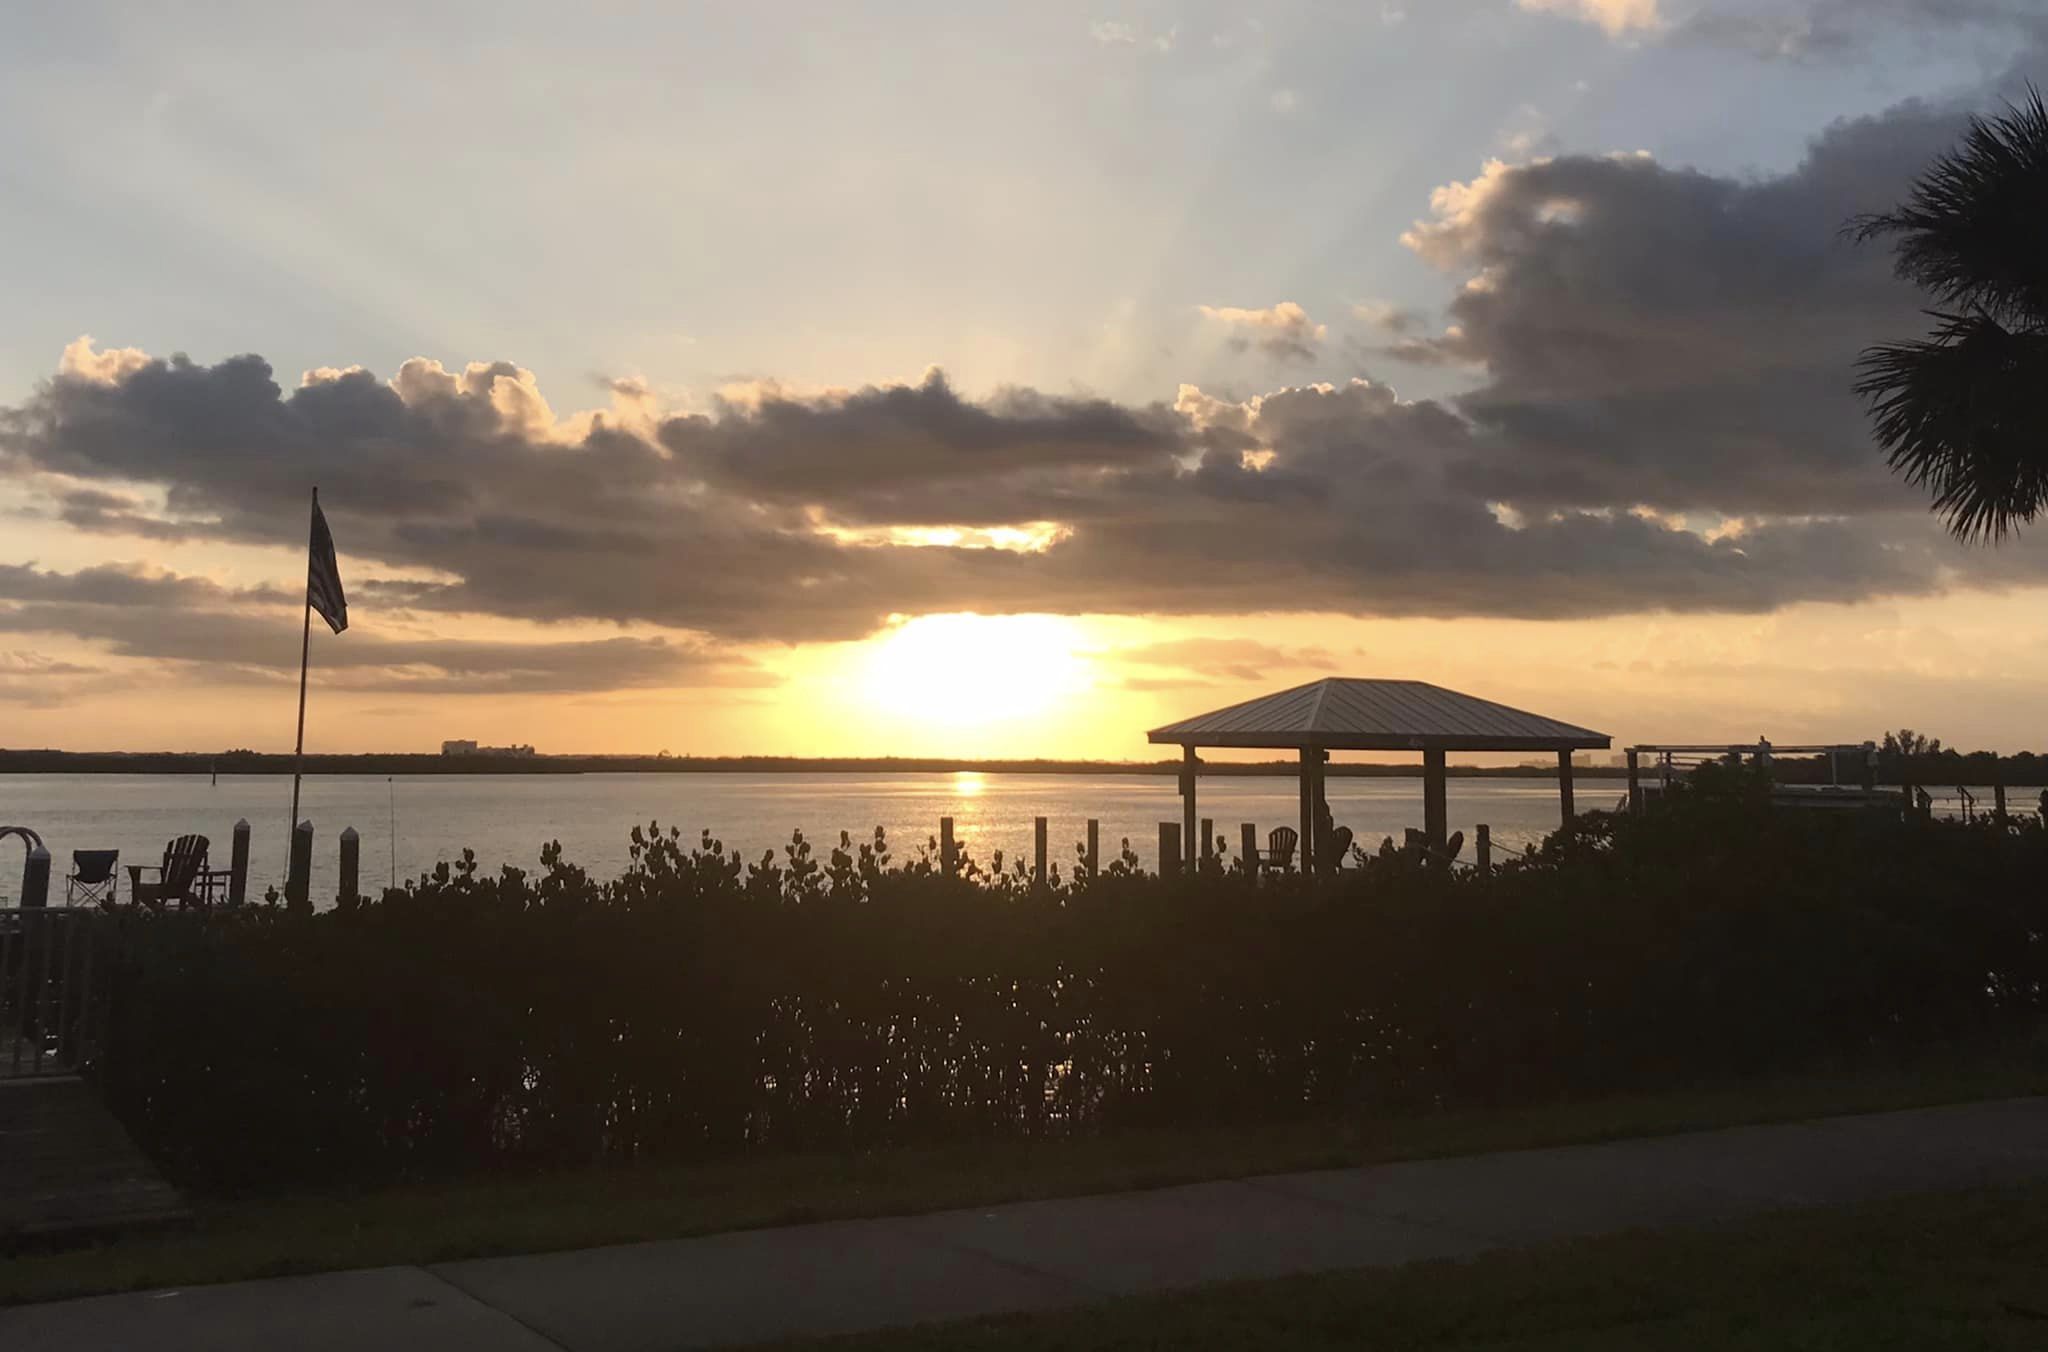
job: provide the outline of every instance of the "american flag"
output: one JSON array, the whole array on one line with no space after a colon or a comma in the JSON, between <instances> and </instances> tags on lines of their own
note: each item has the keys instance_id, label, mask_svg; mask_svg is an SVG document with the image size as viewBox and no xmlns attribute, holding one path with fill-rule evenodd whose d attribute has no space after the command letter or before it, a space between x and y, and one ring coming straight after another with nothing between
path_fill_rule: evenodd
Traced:
<instances>
[{"instance_id":1,"label":"american flag","mask_svg":"<svg viewBox=\"0 0 2048 1352\"><path fill-rule=\"evenodd\" d=\"M307 602L328 624L337 635L347 628L347 602L339 575L334 543L327 523L319 505L316 491L312 506L309 568L307 588Z\"/></svg>"}]
</instances>

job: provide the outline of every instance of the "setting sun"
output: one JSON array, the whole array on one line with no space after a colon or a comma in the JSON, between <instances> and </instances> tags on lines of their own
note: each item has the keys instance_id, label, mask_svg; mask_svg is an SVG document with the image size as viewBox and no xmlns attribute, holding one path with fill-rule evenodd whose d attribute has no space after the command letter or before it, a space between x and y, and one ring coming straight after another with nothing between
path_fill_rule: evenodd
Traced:
<instances>
[{"instance_id":1,"label":"setting sun","mask_svg":"<svg viewBox=\"0 0 2048 1352\"><path fill-rule=\"evenodd\" d=\"M945 614L923 616L903 623L869 646L858 682L865 704L879 712L957 728L1047 714L1090 683L1091 665L1081 653L1083 638L1073 622L1054 616L993 616Z\"/></svg>"}]
</instances>

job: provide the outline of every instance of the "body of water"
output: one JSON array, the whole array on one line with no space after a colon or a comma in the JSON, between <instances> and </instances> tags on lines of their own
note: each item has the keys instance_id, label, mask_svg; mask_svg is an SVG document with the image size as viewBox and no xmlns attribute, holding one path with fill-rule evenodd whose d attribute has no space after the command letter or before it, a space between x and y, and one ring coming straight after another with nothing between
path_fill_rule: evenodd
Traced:
<instances>
[{"instance_id":1,"label":"body of water","mask_svg":"<svg viewBox=\"0 0 2048 1352\"><path fill-rule=\"evenodd\" d=\"M470 847L488 872L505 863L536 870L542 843L559 838L569 859L601 878L615 876L628 864L629 831L635 823L675 824L692 840L704 829L753 860L802 829L822 860L844 829L859 841L882 825L900 862L937 833L941 816L955 818L957 839L985 866L998 848L1010 859L1032 857L1034 817L1048 817L1050 856L1066 873L1089 818L1099 819L1105 862L1126 836L1147 869L1156 866L1158 823L1180 820L1180 803L1172 776L977 774L773 774L315 776L303 782L300 816L316 824L313 896L320 905L336 894L338 833L352 825L361 836L361 883L366 891L419 874ZM233 823L244 817L253 824L251 898L284 875L290 802L290 777L127 775L0 775L0 824L23 824L39 832L53 855L53 901L60 901L74 848L119 848L122 864L159 862L166 841L189 832L209 836L215 867L226 868ZM1515 850L1557 828L1559 813L1555 781L1453 779L1447 788L1451 827L1471 837L1483 821L1500 849ZM1237 852L1240 822L1253 821L1261 832L1299 822L1296 780L1280 777L1218 777L1201 781L1197 805ZM1372 844L1422 822L1420 779L1332 779L1327 790L1335 820ZM1619 780L1580 780L1576 800L1585 809L1610 807L1623 793ZM21 879L13 841L0 842L0 897L13 898Z\"/></svg>"},{"instance_id":2,"label":"body of water","mask_svg":"<svg viewBox=\"0 0 2048 1352\"><path fill-rule=\"evenodd\" d=\"M338 835L352 825L361 836L361 884L365 891L418 875L470 848L489 873L505 863L536 871L541 845L559 838L568 858L601 879L618 875L629 863L629 832L636 822L679 826L691 842L705 829L752 861L802 829L821 862L844 829L860 842L882 825L898 862L911 858L950 814L960 841L985 867L999 848L1008 860L1032 858L1034 817L1048 817L1050 858L1067 873L1089 817L1099 819L1105 863L1127 836L1145 868L1156 867L1158 823L1181 820L1175 779L1163 775L897 774L661 774L310 776L303 783L300 816L316 824L313 894L317 906L330 903L337 891ZM0 825L21 824L39 832L53 856L52 900L60 903L73 849L118 848L123 864L158 863L167 840L188 832L210 837L214 867L227 868L232 826L241 817L253 824L251 898L284 879L290 800L289 776L114 775L0 775ZM1450 779L1447 791L1450 827L1473 839L1477 824L1488 824L1498 851L1517 851L1556 829L1561 818L1553 779ZM1291 777L1205 777L1199 786L1198 807L1237 853L1240 822L1255 822L1261 838L1276 825L1298 826L1297 784ZM1420 778L1331 779L1327 788L1333 815L1369 848L1422 822ZM1621 780L1580 778L1575 799L1581 810L1612 808L1625 793ZM10 903L19 891L20 862L12 839L0 842L0 898ZM2011 805L2015 812L2034 809L2036 789L2015 789ZM1954 816L1960 802L1952 791L1937 795L1937 813ZM1978 807L1989 811L1993 791L1979 788Z\"/></svg>"}]
</instances>

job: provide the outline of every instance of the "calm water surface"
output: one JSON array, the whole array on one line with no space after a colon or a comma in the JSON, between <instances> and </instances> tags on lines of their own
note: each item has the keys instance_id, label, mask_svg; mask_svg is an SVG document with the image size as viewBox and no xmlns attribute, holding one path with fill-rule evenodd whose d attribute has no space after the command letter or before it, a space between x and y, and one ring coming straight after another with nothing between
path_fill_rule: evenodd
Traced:
<instances>
[{"instance_id":1,"label":"calm water surface","mask_svg":"<svg viewBox=\"0 0 2048 1352\"><path fill-rule=\"evenodd\" d=\"M900 861L935 834L940 816L953 816L960 841L985 865L995 850L1030 860L1035 816L1048 817L1051 858L1066 871L1090 816L1100 820L1105 859L1126 836L1146 867L1156 865L1158 823L1181 818L1172 776L967 774L620 774L616 775L313 776L303 782L301 814L317 826L313 896L322 904L337 891L337 836L350 825L360 833L363 888L418 875L472 848L486 871L508 863L533 870L543 842L559 838L569 859L601 878L615 876L628 864L629 831L636 822L679 826L691 840L703 829L754 860L801 828L822 858L843 829L864 840L880 824ZM192 831L211 838L215 867L226 867L232 825L244 817L254 826L251 896L283 878L290 799L289 776L205 776L0 775L0 822L37 829L53 854L56 901L74 848L119 848L123 863L158 863L166 840ZM1452 780L1447 788L1451 827L1467 834L1486 822L1499 846L1514 851L1557 827L1559 813L1554 780ZM1328 790L1334 817L1368 843L1421 824L1420 779L1331 779ZM1298 820L1295 780L1259 777L1203 779L1197 803L1236 850L1239 822L1254 821L1262 832ZM1623 791L1619 781L1580 780L1576 801L1582 809L1610 807ZM20 863L12 840L0 843L0 897L13 898L19 886Z\"/></svg>"}]
</instances>

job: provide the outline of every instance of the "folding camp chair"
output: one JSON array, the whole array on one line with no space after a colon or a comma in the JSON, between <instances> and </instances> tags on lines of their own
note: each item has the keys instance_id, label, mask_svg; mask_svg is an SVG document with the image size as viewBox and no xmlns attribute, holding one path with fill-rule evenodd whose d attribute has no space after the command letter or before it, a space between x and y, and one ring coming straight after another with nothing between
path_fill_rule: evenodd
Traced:
<instances>
[{"instance_id":1,"label":"folding camp chair","mask_svg":"<svg viewBox=\"0 0 2048 1352\"><path fill-rule=\"evenodd\" d=\"M73 871L66 876L66 905L110 904L115 900L119 851L110 849L73 850Z\"/></svg>"}]
</instances>

